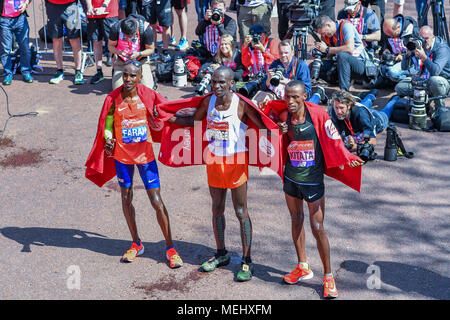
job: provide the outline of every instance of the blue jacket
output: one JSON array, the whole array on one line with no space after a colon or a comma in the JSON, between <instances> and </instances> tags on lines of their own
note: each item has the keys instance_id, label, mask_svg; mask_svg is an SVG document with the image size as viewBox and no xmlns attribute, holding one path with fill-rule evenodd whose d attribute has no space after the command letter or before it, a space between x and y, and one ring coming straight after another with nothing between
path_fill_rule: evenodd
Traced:
<instances>
[{"instance_id":1,"label":"blue jacket","mask_svg":"<svg viewBox=\"0 0 450 320\"><path fill-rule=\"evenodd\" d=\"M305 61L301 60L294 56L292 61L291 62L290 67L295 64L293 63L297 61L296 69L294 73L293 71L291 76L294 75L296 76L292 78L289 78L289 74L290 74L292 70L285 70L285 72L284 76L292 80L299 80L303 82L305 86L306 94L307 92L309 97L311 94L311 84L310 71ZM279 66L284 67L282 63L279 59L276 59L271 65L269 69L273 69Z\"/></svg>"}]
</instances>

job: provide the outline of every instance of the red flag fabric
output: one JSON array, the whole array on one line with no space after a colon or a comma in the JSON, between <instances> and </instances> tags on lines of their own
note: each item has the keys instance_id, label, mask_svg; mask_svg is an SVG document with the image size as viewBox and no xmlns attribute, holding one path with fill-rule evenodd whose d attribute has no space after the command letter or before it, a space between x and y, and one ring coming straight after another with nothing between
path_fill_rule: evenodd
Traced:
<instances>
[{"instance_id":1,"label":"red flag fabric","mask_svg":"<svg viewBox=\"0 0 450 320\"><path fill-rule=\"evenodd\" d=\"M194 165L205 165L207 147L209 142L205 139L206 125L206 117L201 122L196 124L192 127L181 127L173 123L167 123L163 130L159 157L159 161L167 166L176 167ZM250 100L237 93L234 93L256 110L261 116L262 120L271 133L269 139L265 130L259 130L251 120L247 119L246 123L248 127L246 134L249 161L249 165L256 166L260 168L267 167L277 173L281 178L283 177L282 156L282 137L279 131L279 127ZM175 115L179 116L186 115L193 115L203 100L206 96L201 97L195 97L161 104L156 106L161 120L166 121Z\"/></svg>"},{"instance_id":2,"label":"red flag fabric","mask_svg":"<svg viewBox=\"0 0 450 320\"><path fill-rule=\"evenodd\" d=\"M105 140L104 135L105 123L106 117L113 103L121 92L123 85L110 93L105 100L99 117L97 131L93 146L85 164L86 168L85 173L85 177L101 187L116 175L115 166L113 157L108 157L104 150ZM165 102L165 98L155 91L143 85L138 84L137 91L139 97L146 107L149 113L149 126L153 142L161 142L161 137L164 126L164 122L160 119L154 118L153 113L154 105Z\"/></svg>"},{"instance_id":3,"label":"red flag fabric","mask_svg":"<svg viewBox=\"0 0 450 320\"><path fill-rule=\"evenodd\" d=\"M360 158L346 149L338 132L325 109L317 104L310 103L305 101L305 105L309 112L312 120L324 155L325 163L325 174L343 183L357 191L360 192L361 186L362 167L350 168L347 163ZM280 114L287 110L287 104L282 100L272 100L267 105L264 111L274 122L278 122ZM283 166L287 158L287 150L283 147ZM289 145L285 139L282 144Z\"/></svg>"}]
</instances>

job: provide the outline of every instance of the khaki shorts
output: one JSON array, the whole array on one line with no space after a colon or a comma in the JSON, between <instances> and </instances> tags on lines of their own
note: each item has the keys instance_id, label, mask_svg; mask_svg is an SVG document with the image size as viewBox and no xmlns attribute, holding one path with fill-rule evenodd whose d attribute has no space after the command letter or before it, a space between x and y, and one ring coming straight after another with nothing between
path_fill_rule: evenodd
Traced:
<instances>
[{"instance_id":1,"label":"khaki shorts","mask_svg":"<svg viewBox=\"0 0 450 320\"><path fill-rule=\"evenodd\" d=\"M270 21L272 10L272 4L264 3L260 5L255 7L246 7L240 6L238 13L238 20L240 40L242 41L249 32L250 27L256 24L259 24L263 26L266 32L266 36L269 36L271 33L271 25Z\"/></svg>"},{"instance_id":2,"label":"khaki shorts","mask_svg":"<svg viewBox=\"0 0 450 320\"><path fill-rule=\"evenodd\" d=\"M112 84L113 90L123 85L123 69L125 64L121 59L117 59L114 64L113 69ZM146 58L142 58L140 62L142 63L142 79L140 83L151 89L154 87L154 82L150 64Z\"/></svg>"}]
</instances>

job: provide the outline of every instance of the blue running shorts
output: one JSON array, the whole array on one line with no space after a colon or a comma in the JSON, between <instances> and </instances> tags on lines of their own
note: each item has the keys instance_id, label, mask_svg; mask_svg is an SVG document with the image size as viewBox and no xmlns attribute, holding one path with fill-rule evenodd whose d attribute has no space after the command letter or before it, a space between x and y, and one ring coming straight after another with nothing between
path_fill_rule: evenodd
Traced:
<instances>
[{"instance_id":1,"label":"blue running shorts","mask_svg":"<svg viewBox=\"0 0 450 320\"><path fill-rule=\"evenodd\" d=\"M139 164L135 166L137 166L142 180L146 189L154 189L160 187L160 183L157 165L156 160L154 160L146 164ZM116 172L118 178L119 186L123 188L130 188L133 184L134 164L125 164L115 160L115 164Z\"/></svg>"}]
</instances>

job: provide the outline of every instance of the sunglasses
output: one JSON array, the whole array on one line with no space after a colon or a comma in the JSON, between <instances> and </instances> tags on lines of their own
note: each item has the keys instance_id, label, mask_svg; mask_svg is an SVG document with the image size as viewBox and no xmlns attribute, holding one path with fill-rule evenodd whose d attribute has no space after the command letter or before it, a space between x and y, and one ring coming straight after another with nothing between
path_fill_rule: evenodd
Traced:
<instances>
[{"instance_id":1,"label":"sunglasses","mask_svg":"<svg viewBox=\"0 0 450 320\"><path fill-rule=\"evenodd\" d=\"M125 63L126 65L131 64L133 64L135 67L140 68L142 67L142 65L139 61L135 60L127 60Z\"/></svg>"}]
</instances>

